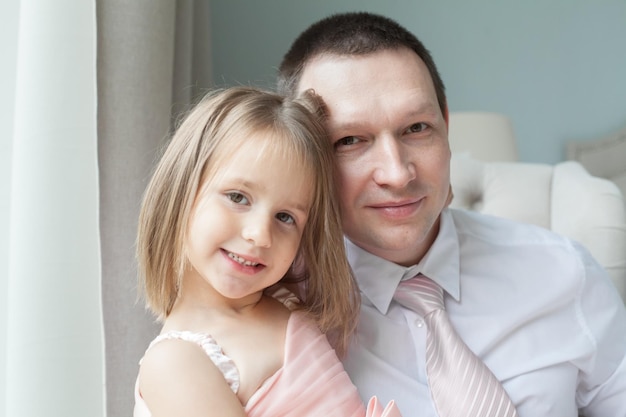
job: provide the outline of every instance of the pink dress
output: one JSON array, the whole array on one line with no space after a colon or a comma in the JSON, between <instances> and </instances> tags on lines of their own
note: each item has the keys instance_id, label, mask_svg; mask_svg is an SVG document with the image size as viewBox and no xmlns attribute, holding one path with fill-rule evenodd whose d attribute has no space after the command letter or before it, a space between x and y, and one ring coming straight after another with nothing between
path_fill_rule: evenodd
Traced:
<instances>
[{"instance_id":1,"label":"pink dress","mask_svg":"<svg viewBox=\"0 0 626 417\"><path fill-rule=\"evenodd\" d=\"M366 410L355 387L352 383L326 338L318 329L315 324L302 313L296 311L291 314L287 326L284 364L277 372L265 381L249 400L245 407L246 414L251 417L279 417L283 416L304 417L309 416L366 417L402 417L392 401L383 409L374 396L370 401ZM210 336L184 332L176 332L161 335L152 342L150 346L166 338L180 338L199 344L223 373L235 393L239 385L238 373L234 364L221 350ZM136 386L135 391L135 406L134 417L150 417L151 415Z\"/></svg>"}]
</instances>

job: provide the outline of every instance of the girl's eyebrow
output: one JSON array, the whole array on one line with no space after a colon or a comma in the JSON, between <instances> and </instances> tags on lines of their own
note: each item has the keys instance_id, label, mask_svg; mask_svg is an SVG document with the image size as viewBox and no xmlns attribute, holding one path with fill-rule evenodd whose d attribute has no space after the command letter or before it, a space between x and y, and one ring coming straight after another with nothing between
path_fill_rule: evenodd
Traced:
<instances>
[{"instance_id":1,"label":"girl's eyebrow","mask_svg":"<svg viewBox=\"0 0 626 417\"><path fill-rule=\"evenodd\" d=\"M309 209L309 207L305 204L295 203L294 206L295 208L303 213L307 213Z\"/></svg>"},{"instance_id":2,"label":"girl's eyebrow","mask_svg":"<svg viewBox=\"0 0 626 417\"><path fill-rule=\"evenodd\" d=\"M225 184L222 184L222 186L228 185L228 187L238 187L247 188L253 190L265 190L268 188L260 182L255 182L245 178L239 177L231 177L227 178Z\"/></svg>"}]
</instances>

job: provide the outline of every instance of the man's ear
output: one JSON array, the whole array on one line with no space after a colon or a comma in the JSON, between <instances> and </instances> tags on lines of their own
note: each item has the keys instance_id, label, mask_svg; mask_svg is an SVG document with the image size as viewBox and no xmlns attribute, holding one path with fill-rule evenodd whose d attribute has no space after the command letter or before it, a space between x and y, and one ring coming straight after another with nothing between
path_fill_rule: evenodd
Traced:
<instances>
[{"instance_id":1,"label":"man's ear","mask_svg":"<svg viewBox=\"0 0 626 417\"><path fill-rule=\"evenodd\" d=\"M445 207L448 207L451 203L453 199L454 196L453 193L452 185L450 183L449 188L449 190L447 198L445 205Z\"/></svg>"},{"instance_id":2,"label":"man's ear","mask_svg":"<svg viewBox=\"0 0 626 417\"><path fill-rule=\"evenodd\" d=\"M447 130L449 130L449 112L447 104L446 103L444 114L443 114L445 121Z\"/></svg>"}]
</instances>

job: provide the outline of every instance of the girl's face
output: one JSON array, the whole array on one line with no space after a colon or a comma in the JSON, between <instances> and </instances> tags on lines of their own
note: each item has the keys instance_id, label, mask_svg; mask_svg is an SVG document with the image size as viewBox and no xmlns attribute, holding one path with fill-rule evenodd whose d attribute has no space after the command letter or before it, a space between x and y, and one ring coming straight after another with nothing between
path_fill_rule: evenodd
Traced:
<instances>
[{"instance_id":1,"label":"girl's face","mask_svg":"<svg viewBox=\"0 0 626 417\"><path fill-rule=\"evenodd\" d=\"M259 154L259 143L265 143L264 136L272 133L256 133L257 137L245 141L231 157L222 159L222 164L211 178L203 180L193 206L187 234L186 249L189 265L183 279L183 294L198 291L216 296L224 301L234 300L246 302L260 296L262 290L278 282L288 270L297 253L312 201L312 189L310 170L270 150Z\"/></svg>"}]
</instances>

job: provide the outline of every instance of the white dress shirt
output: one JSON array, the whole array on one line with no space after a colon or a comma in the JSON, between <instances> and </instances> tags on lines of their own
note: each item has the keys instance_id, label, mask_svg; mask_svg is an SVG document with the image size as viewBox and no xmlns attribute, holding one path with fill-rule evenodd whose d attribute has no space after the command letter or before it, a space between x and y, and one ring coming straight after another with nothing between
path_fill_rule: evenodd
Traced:
<instances>
[{"instance_id":1,"label":"white dress shirt","mask_svg":"<svg viewBox=\"0 0 626 417\"><path fill-rule=\"evenodd\" d=\"M520 417L576 417L579 411L589 417L626 417L626 309L608 275L583 247L541 228L462 210L447 209L442 212L439 235L430 250L417 265L406 268L377 257L346 241L348 256L362 292L362 307L357 333L343 363L365 401L375 394L384 403L395 399L404 417L436 417L429 391L425 369L425 349L426 329L419 315L392 300L399 280L411 278L420 272L437 282L445 291L446 310L454 327L471 350L481 358L501 382L516 406Z\"/></svg>"}]
</instances>

